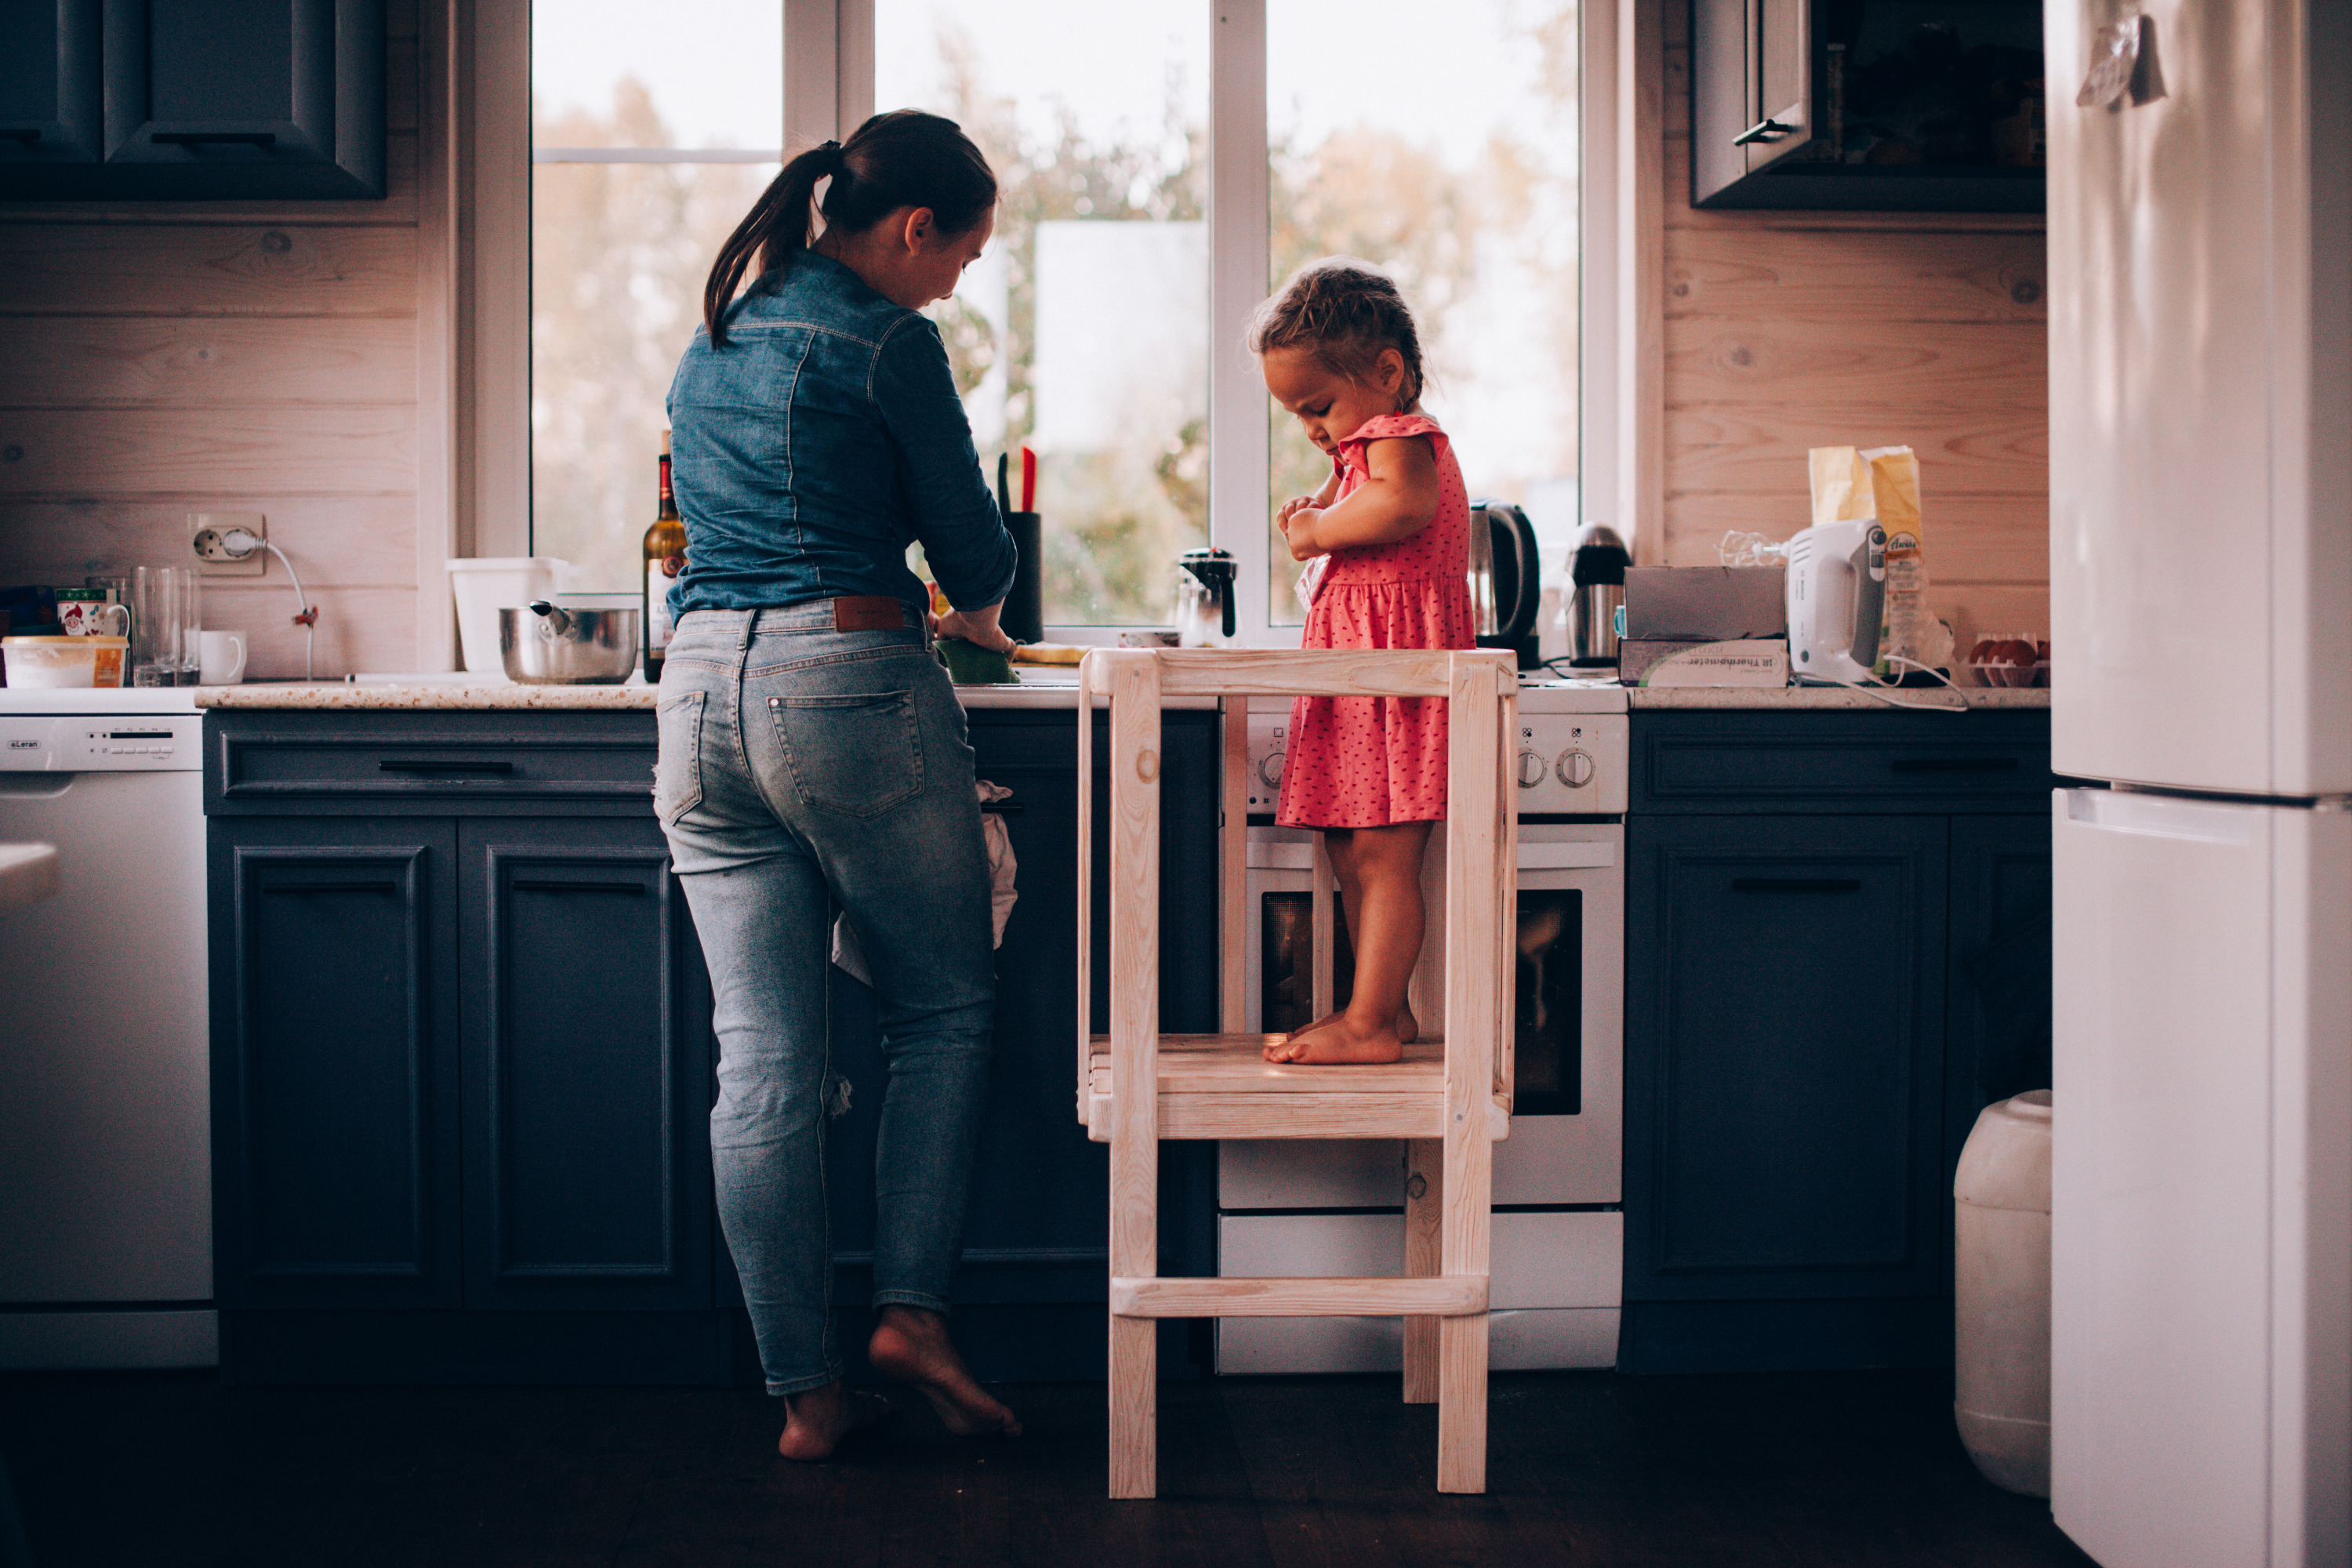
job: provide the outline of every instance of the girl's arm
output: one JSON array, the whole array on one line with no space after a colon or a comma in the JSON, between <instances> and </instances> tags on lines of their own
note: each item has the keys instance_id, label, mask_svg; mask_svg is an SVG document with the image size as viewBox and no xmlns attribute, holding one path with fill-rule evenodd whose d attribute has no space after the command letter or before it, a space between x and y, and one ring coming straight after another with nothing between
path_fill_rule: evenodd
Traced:
<instances>
[{"instance_id":1,"label":"girl's arm","mask_svg":"<svg viewBox=\"0 0 2352 1568\"><path fill-rule=\"evenodd\" d=\"M1392 543L1412 537L1434 520L1439 501L1439 477L1433 443L1421 436L1374 439L1366 447L1367 480L1343 500L1300 509L1290 515L1285 531L1295 559L1302 560L1340 549Z\"/></svg>"}]
</instances>

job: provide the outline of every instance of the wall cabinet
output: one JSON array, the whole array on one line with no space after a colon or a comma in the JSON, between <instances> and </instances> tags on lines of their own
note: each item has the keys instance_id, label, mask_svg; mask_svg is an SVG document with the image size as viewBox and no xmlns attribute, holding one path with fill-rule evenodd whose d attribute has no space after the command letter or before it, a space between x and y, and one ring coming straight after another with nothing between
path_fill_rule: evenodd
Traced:
<instances>
[{"instance_id":1,"label":"wall cabinet","mask_svg":"<svg viewBox=\"0 0 2352 1568\"><path fill-rule=\"evenodd\" d=\"M1965 715L1649 712L1635 715L1633 797L1629 816L1625 1315L1620 1365L1640 1373L1937 1363L1950 1357L1951 1184L1962 1142L1988 1100L2046 1083L2049 889L2047 714L1990 711Z\"/></svg>"},{"instance_id":2,"label":"wall cabinet","mask_svg":"<svg viewBox=\"0 0 2352 1568\"><path fill-rule=\"evenodd\" d=\"M385 193L385 25L383 0L26 0L0 18L0 199L284 199L382 197Z\"/></svg>"},{"instance_id":3,"label":"wall cabinet","mask_svg":"<svg viewBox=\"0 0 2352 1568\"><path fill-rule=\"evenodd\" d=\"M1692 0L1693 205L1697 207L2038 212L2045 205L2042 119L2044 107L2039 0L1963 0L1947 5L1909 0Z\"/></svg>"},{"instance_id":4,"label":"wall cabinet","mask_svg":"<svg viewBox=\"0 0 2352 1568\"><path fill-rule=\"evenodd\" d=\"M707 1120L715 1088L709 979L649 800L656 733L651 712L319 712L238 710L207 716L217 1265L226 1373L249 1381L729 1382L757 1372L712 1201ZM995 1049L958 1290L958 1341L982 1376L1094 1378L1104 1365L1108 1159L1075 1118L1076 715L1070 710L982 710L970 716L981 775L1004 784L1021 893L999 951ZM1163 1026L1213 1029L1216 1005L1215 858L1180 849L1215 841L1216 714L1170 712L1164 747ZM871 992L836 971L830 1027L849 1106L829 1127L828 1156L842 1348L855 1354L869 1294L876 1138L886 1076ZM1210 1149L1171 1145L1164 1237L1167 1271L1213 1272ZM1094 1010L1108 1012L1108 932L1097 931ZM1192 1326L1171 1324L1171 1358L1192 1350Z\"/></svg>"}]
</instances>

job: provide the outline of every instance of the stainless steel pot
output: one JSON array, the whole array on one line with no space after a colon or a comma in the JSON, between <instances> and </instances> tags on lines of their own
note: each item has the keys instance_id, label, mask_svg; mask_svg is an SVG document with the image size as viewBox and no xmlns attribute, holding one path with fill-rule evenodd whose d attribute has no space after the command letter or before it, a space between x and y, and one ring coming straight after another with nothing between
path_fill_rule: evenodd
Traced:
<instances>
[{"instance_id":1,"label":"stainless steel pot","mask_svg":"<svg viewBox=\"0 0 2352 1568\"><path fill-rule=\"evenodd\" d=\"M635 607L610 609L563 609L543 600L523 606L499 610L500 653L505 672L513 681L528 684L616 684L624 682L637 667L641 652L641 609Z\"/></svg>"}]
</instances>

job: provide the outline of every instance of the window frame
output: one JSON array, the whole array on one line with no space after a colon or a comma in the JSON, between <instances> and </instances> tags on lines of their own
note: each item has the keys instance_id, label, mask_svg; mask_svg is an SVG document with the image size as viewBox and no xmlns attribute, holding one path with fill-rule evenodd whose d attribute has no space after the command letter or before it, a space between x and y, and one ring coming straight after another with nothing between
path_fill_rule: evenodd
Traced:
<instances>
[{"instance_id":1,"label":"window frame","mask_svg":"<svg viewBox=\"0 0 2352 1568\"><path fill-rule=\"evenodd\" d=\"M1580 493L1585 516L1610 519L1643 559L1661 521L1662 380L1660 64L1661 0L1586 0L1581 8ZM447 0L461 72L456 89L461 156L452 184L458 287L457 513L450 532L457 555L526 555L530 544L529 0ZM1209 165L1209 541L1236 557L1236 645L1295 647L1299 627L1271 620L1267 394L1241 342L1247 318L1269 288L1270 233L1265 0L1194 0L1212 6ZM782 0L784 155L845 134L874 111L875 37L873 0ZM1132 626L1051 626L1053 640L1104 645Z\"/></svg>"}]
</instances>

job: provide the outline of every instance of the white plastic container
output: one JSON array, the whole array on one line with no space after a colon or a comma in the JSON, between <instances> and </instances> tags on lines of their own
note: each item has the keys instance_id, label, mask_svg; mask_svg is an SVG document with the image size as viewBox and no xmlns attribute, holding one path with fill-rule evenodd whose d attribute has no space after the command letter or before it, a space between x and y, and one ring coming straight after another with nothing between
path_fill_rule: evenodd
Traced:
<instances>
[{"instance_id":1,"label":"white plastic container","mask_svg":"<svg viewBox=\"0 0 2352 1568\"><path fill-rule=\"evenodd\" d=\"M2046 1499L2050 1494L2050 1349L2052 1096L2047 1089L2030 1091L1984 1109L1960 1155L1956 1179L1956 1322L1955 1415L1960 1438L1980 1474L2005 1489Z\"/></svg>"},{"instance_id":2,"label":"white plastic container","mask_svg":"<svg viewBox=\"0 0 2352 1568\"><path fill-rule=\"evenodd\" d=\"M114 636L27 636L0 637L0 658L5 658L5 685L14 688L84 689L98 687L121 688L129 638Z\"/></svg>"},{"instance_id":3,"label":"white plastic container","mask_svg":"<svg viewBox=\"0 0 2352 1568\"><path fill-rule=\"evenodd\" d=\"M451 559L446 562L454 593L464 667L467 672L505 679L499 642L499 610L523 606L533 600L554 599L569 564L555 557Z\"/></svg>"}]
</instances>

